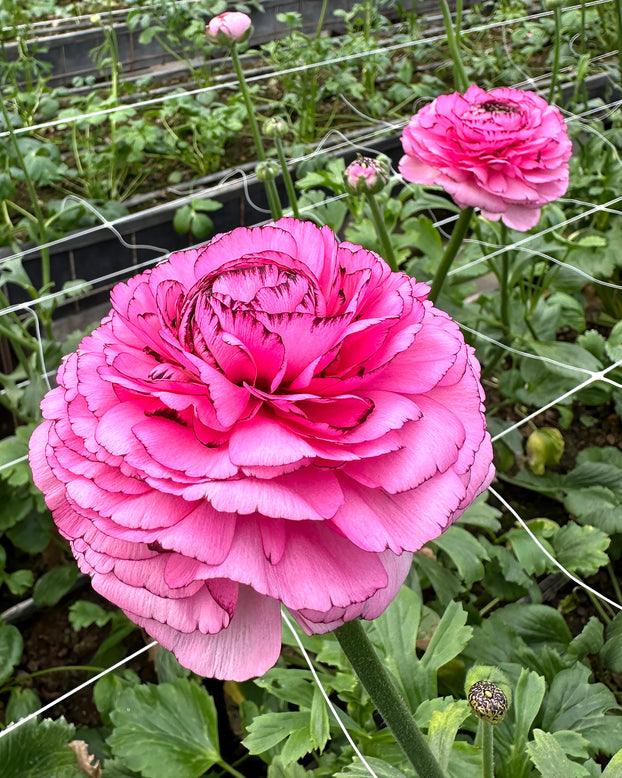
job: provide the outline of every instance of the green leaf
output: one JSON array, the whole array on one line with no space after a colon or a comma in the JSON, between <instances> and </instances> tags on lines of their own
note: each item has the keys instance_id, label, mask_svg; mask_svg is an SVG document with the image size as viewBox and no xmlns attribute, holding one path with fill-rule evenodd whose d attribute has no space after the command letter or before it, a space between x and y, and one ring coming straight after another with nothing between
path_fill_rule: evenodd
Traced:
<instances>
[{"instance_id":1,"label":"green leaf","mask_svg":"<svg viewBox=\"0 0 622 778\"><path fill-rule=\"evenodd\" d=\"M540 708L546 689L545 679L533 671L528 671L523 667L514 691L514 703L513 707L515 722L515 742L521 743L526 742L530 728Z\"/></svg>"},{"instance_id":2,"label":"green leaf","mask_svg":"<svg viewBox=\"0 0 622 778\"><path fill-rule=\"evenodd\" d=\"M268 767L267 774L267 778L311 778L312 773L307 772L302 765L297 762L286 764L283 761L280 756L276 756L272 760Z\"/></svg>"},{"instance_id":3,"label":"green leaf","mask_svg":"<svg viewBox=\"0 0 622 778\"><path fill-rule=\"evenodd\" d=\"M117 705L111 715L114 730L108 740L114 755L122 760L130 769L141 772L145 778L197 778L220 760L216 708L213 700L204 688L183 677L170 684L142 685L127 689L120 694Z\"/></svg>"},{"instance_id":4,"label":"green leaf","mask_svg":"<svg viewBox=\"0 0 622 778\"><path fill-rule=\"evenodd\" d=\"M159 683L170 683L181 677L186 678L190 676L190 671L182 666L172 652L158 645L155 662L155 668Z\"/></svg>"},{"instance_id":5,"label":"green leaf","mask_svg":"<svg viewBox=\"0 0 622 778\"><path fill-rule=\"evenodd\" d=\"M322 751L327 743L330 733L330 729L327 706L324 698L318 687L315 685L310 715L310 732L311 740L316 750Z\"/></svg>"},{"instance_id":6,"label":"green leaf","mask_svg":"<svg viewBox=\"0 0 622 778\"><path fill-rule=\"evenodd\" d=\"M421 676L416 650L416 644L421 616L421 600L418 594L408 587L403 586L394 600L380 617L374 621L374 628L380 639L386 666L396 679L411 709L414 710L427 695L426 690L420 688Z\"/></svg>"},{"instance_id":7,"label":"green leaf","mask_svg":"<svg viewBox=\"0 0 622 778\"><path fill-rule=\"evenodd\" d=\"M590 654L597 654L602 647L604 642L604 630L602 622L595 616L592 615L581 631L571 642L568 647L568 653L576 657L580 661Z\"/></svg>"},{"instance_id":8,"label":"green leaf","mask_svg":"<svg viewBox=\"0 0 622 778\"><path fill-rule=\"evenodd\" d=\"M589 683L591 668L579 663L557 673L553 678L543 708L541 726L545 731L571 730L583 735L589 742L594 751L601 750L605 753L613 753L622 741L622 717L602 714L618 709L614 695L603 683Z\"/></svg>"},{"instance_id":9,"label":"green leaf","mask_svg":"<svg viewBox=\"0 0 622 778\"><path fill-rule=\"evenodd\" d=\"M601 370L602 364L593 354L576 344L558 341L548 343L532 341L531 345L535 353L551 361L545 363L546 369L555 374L576 379L578 384L581 376L586 377L586 371L597 372ZM572 369L572 367L580 369Z\"/></svg>"},{"instance_id":10,"label":"green leaf","mask_svg":"<svg viewBox=\"0 0 622 778\"><path fill-rule=\"evenodd\" d=\"M378 758L366 756L366 761L372 769L378 778L406 778L405 774L400 771L388 763ZM361 761L358 757L354 757L352 763L339 772L334 774L334 778L369 778L370 774L369 769Z\"/></svg>"},{"instance_id":11,"label":"green leaf","mask_svg":"<svg viewBox=\"0 0 622 778\"><path fill-rule=\"evenodd\" d=\"M622 533L622 505L612 490L604 486L596 485L586 488L568 490L563 502L566 510L575 517L577 521L583 524L595 526L607 534Z\"/></svg>"},{"instance_id":12,"label":"green leaf","mask_svg":"<svg viewBox=\"0 0 622 778\"><path fill-rule=\"evenodd\" d=\"M23 649L23 640L20 632L14 625L0 625L0 684L4 683L12 674L14 668L20 661Z\"/></svg>"},{"instance_id":13,"label":"green leaf","mask_svg":"<svg viewBox=\"0 0 622 778\"><path fill-rule=\"evenodd\" d=\"M607 625L605 634L606 640L599 653L599 657L609 671L617 673L622 672L622 613L618 613L611 622Z\"/></svg>"},{"instance_id":14,"label":"green leaf","mask_svg":"<svg viewBox=\"0 0 622 778\"><path fill-rule=\"evenodd\" d=\"M2 778L84 778L84 774L78 769L76 756L67 743L74 737L74 727L61 718L56 720L45 719L41 722L33 719L26 722L10 733L0 739L0 765L2 765Z\"/></svg>"},{"instance_id":15,"label":"green leaf","mask_svg":"<svg viewBox=\"0 0 622 778\"><path fill-rule=\"evenodd\" d=\"M566 778L589 778L589 772L581 765L569 759L553 735L536 728L533 732L533 740L527 744L527 750L531 759L543 778L558 778L562 775Z\"/></svg>"},{"instance_id":16,"label":"green leaf","mask_svg":"<svg viewBox=\"0 0 622 778\"><path fill-rule=\"evenodd\" d=\"M611 330L605 346L605 351L613 363L622 360L622 321L618 321Z\"/></svg>"},{"instance_id":17,"label":"green leaf","mask_svg":"<svg viewBox=\"0 0 622 778\"><path fill-rule=\"evenodd\" d=\"M15 722L39 710L41 703L39 697L35 691L29 688L15 687L11 692L6 708L5 719L7 723Z\"/></svg>"},{"instance_id":18,"label":"green leaf","mask_svg":"<svg viewBox=\"0 0 622 778\"><path fill-rule=\"evenodd\" d=\"M513 603L495 611L495 619L500 619L519 634L527 644L533 647L539 647L547 644L551 647L565 650L572 638L570 631L562 615L555 609L549 606L532 603Z\"/></svg>"},{"instance_id":19,"label":"green leaf","mask_svg":"<svg viewBox=\"0 0 622 778\"><path fill-rule=\"evenodd\" d=\"M561 565L570 571L587 576L592 576L602 567L608 564L609 559L605 551L610 543L610 538L602 531L592 526L581 526L572 522L563 526L555 535L552 542L555 551L554 556Z\"/></svg>"},{"instance_id":20,"label":"green leaf","mask_svg":"<svg viewBox=\"0 0 622 778\"><path fill-rule=\"evenodd\" d=\"M466 700L459 700L452 703L442 711L435 711L432 715L428 731L428 739L430 747L439 762L442 771L446 771L449 764L454 742L459 729L471 713L470 706Z\"/></svg>"},{"instance_id":21,"label":"green leaf","mask_svg":"<svg viewBox=\"0 0 622 778\"><path fill-rule=\"evenodd\" d=\"M250 754L261 754L277 745L288 737L295 731L305 729L308 741L312 749L309 731L310 717L309 711L293 711L281 713L275 712L263 714L255 718L248 728L248 734L242 742Z\"/></svg>"},{"instance_id":22,"label":"green leaf","mask_svg":"<svg viewBox=\"0 0 622 778\"><path fill-rule=\"evenodd\" d=\"M602 778L622 778L622 748L612 757L602 774Z\"/></svg>"},{"instance_id":23,"label":"green leaf","mask_svg":"<svg viewBox=\"0 0 622 778\"><path fill-rule=\"evenodd\" d=\"M35 604L43 606L52 606L58 603L63 596L69 591L77 579L79 570L75 564L68 564L51 569L45 573L36 583L33 589L33 599Z\"/></svg>"},{"instance_id":24,"label":"green leaf","mask_svg":"<svg viewBox=\"0 0 622 778\"><path fill-rule=\"evenodd\" d=\"M434 541L432 545L447 554L455 565L467 587L472 586L474 582L481 580L484 575L484 568L483 561L488 561L489 557L487 551L471 533L459 526L453 525Z\"/></svg>"},{"instance_id":25,"label":"green leaf","mask_svg":"<svg viewBox=\"0 0 622 778\"><path fill-rule=\"evenodd\" d=\"M445 610L423 656L420 661L422 666L435 675L438 669L456 657L468 643L473 631L470 626L466 626L467 614L463 609L462 604L458 602L452 602Z\"/></svg>"},{"instance_id":26,"label":"green leaf","mask_svg":"<svg viewBox=\"0 0 622 778\"><path fill-rule=\"evenodd\" d=\"M106 611L98 604L87 601L78 600L69 607L69 620L72 626L75 631L86 628L94 624L101 628L113 618L113 611Z\"/></svg>"}]
</instances>

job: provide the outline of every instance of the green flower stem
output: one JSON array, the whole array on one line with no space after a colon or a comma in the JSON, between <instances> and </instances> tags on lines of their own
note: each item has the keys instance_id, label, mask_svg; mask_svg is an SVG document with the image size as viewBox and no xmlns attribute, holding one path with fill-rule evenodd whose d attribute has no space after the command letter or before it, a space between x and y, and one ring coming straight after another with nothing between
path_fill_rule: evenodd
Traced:
<instances>
[{"instance_id":1,"label":"green flower stem","mask_svg":"<svg viewBox=\"0 0 622 778\"><path fill-rule=\"evenodd\" d=\"M282 141L280 135L278 134L274 137L278 160L281 166L283 178L293 216L298 219L300 218L296 194L293 182L287 163L283 149Z\"/></svg>"},{"instance_id":2,"label":"green flower stem","mask_svg":"<svg viewBox=\"0 0 622 778\"><path fill-rule=\"evenodd\" d=\"M504 342L508 343L511 334L509 304L509 257L507 251L502 254L501 259L500 290L500 316L504 338Z\"/></svg>"},{"instance_id":3,"label":"green flower stem","mask_svg":"<svg viewBox=\"0 0 622 778\"><path fill-rule=\"evenodd\" d=\"M366 198L371 211L373 221L377 231L382 247L384 258L392 270L398 272L398 267L397 262L386 226L383 218L381 214L374 194L366 193Z\"/></svg>"},{"instance_id":4,"label":"green flower stem","mask_svg":"<svg viewBox=\"0 0 622 778\"><path fill-rule=\"evenodd\" d=\"M323 30L324 22L327 10L328 0L323 0L323 2L320 13L316 30L315 37L315 42L317 43L321 36Z\"/></svg>"},{"instance_id":5,"label":"green flower stem","mask_svg":"<svg viewBox=\"0 0 622 778\"><path fill-rule=\"evenodd\" d=\"M469 206L461 211L457 221L454 226L451 236L432 282L430 294L428 298L435 304L452 263L466 235L474 210L473 206Z\"/></svg>"},{"instance_id":6,"label":"green flower stem","mask_svg":"<svg viewBox=\"0 0 622 778\"><path fill-rule=\"evenodd\" d=\"M483 755L483 778L494 778L494 725L489 722L480 719L479 724L481 739L481 744Z\"/></svg>"},{"instance_id":7,"label":"green flower stem","mask_svg":"<svg viewBox=\"0 0 622 778\"><path fill-rule=\"evenodd\" d=\"M551 74L551 79L548 102L552 104L557 87L559 75L560 53L562 42L562 10L560 6L556 6L553 11L555 26L553 54L553 60ZM618 4L619 7L619 0L617 0Z\"/></svg>"},{"instance_id":8,"label":"green flower stem","mask_svg":"<svg viewBox=\"0 0 622 778\"><path fill-rule=\"evenodd\" d=\"M217 762L218 766L223 770L236 778L245 778L247 777L225 761L222 760Z\"/></svg>"},{"instance_id":9,"label":"green flower stem","mask_svg":"<svg viewBox=\"0 0 622 778\"><path fill-rule=\"evenodd\" d=\"M335 631L335 635L358 677L387 725L411 762L419 778L446 778L431 750L426 739L416 723L412 714L403 698L397 690L386 669L373 648L360 621L354 620L345 623Z\"/></svg>"},{"instance_id":10,"label":"green flower stem","mask_svg":"<svg viewBox=\"0 0 622 778\"><path fill-rule=\"evenodd\" d=\"M451 13L448 5L447 0L441 0L441 5L447 39L447 42L454 67L454 84L457 91L462 92L466 91L469 81L460 55L459 34L459 21L461 18L462 2L458 0L457 7L457 29L455 30L452 22Z\"/></svg>"},{"instance_id":11,"label":"green flower stem","mask_svg":"<svg viewBox=\"0 0 622 778\"><path fill-rule=\"evenodd\" d=\"M258 159L260 161L265 161L266 157L251 97L244 75L236 45L232 43L230 50L236 73L240 88L245 104ZM282 215L282 210L275 182L271 179L267 179L264 183L269 206L273 219L279 219Z\"/></svg>"}]
</instances>

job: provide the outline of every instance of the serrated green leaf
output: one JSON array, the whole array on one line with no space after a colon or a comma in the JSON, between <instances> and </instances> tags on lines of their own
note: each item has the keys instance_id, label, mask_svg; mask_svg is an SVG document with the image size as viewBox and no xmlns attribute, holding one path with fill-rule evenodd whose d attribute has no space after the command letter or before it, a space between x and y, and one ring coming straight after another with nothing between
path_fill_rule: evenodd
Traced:
<instances>
[{"instance_id":1,"label":"serrated green leaf","mask_svg":"<svg viewBox=\"0 0 622 778\"><path fill-rule=\"evenodd\" d=\"M463 609L462 604L458 602L452 602L445 610L439 623L420 661L422 666L429 672L435 674L444 665L456 657L468 643L473 631L470 626L466 626L467 614Z\"/></svg>"},{"instance_id":2,"label":"serrated green leaf","mask_svg":"<svg viewBox=\"0 0 622 778\"><path fill-rule=\"evenodd\" d=\"M622 778L622 748L612 757L602 774L602 778Z\"/></svg>"},{"instance_id":3,"label":"serrated green leaf","mask_svg":"<svg viewBox=\"0 0 622 778\"><path fill-rule=\"evenodd\" d=\"M622 321L618 321L612 329L605 345L605 351L613 363L622 360Z\"/></svg>"},{"instance_id":4,"label":"serrated green leaf","mask_svg":"<svg viewBox=\"0 0 622 778\"><path fill-rule=\"evenodd\" d=\"M458 730L471 713L470 706L466 700L459 700L452 703L442 711L435 711L432 715L428 731L428 741L431 749L437 759L442 771L446 771L449 764L453 746Z\"/></svg>"},{"instance_id":5,"label":"serrated green leaf","mask_svg":"<svg viewBox=\"0 0 622 778\"><path fill-rule=\"evenodd\" d=\"M310 711L292 711L280 713L267 713L256 717L248 727L248 734L242 742L250 754L261 754L277 745L288 737L293 732L300 729L306 729L308 739L310 740L309 733Z\"/></svg>"},{"instance_id":6,"label":"serrated green leaf","mask_svg":"<svg viewBox=\"0 0 622 778\"><path fill-rule=\"evenodd\" d=\"M113 611L107 611L99 605L88 601L79 600L69 606L69 620L74 630L78 631L94 624L101 628L113 618Z\"/></svg>"},{"instance_id":7,"label":"serrated green leaf","mask_svg":"<svg viewBox=\"0 0 622 778\"><path fill-rule=\"evenodd\" d=\"M69 591L77 579L79 571L75 564L67 564L52 569L45 573L36 583L33 589L33 600L37 605L48 606L52 606L58 603L63 596Z\"/></svg>"},{"instance_id":8,"label":"serrated green leaf","mask_svg":"<svg viewBox=\"0 0 622 778\"><path fill-rule=\"evenodd\" d=\"M454 525L449 528L433 542L432 546L441 550L448 555L457 568L466 586L470 587L476 581L482 580L484 573L484 567L483 562L490 560L487 551L471 533L459 526Z\"/></svg>"},{"instance_id":9,"label":"serrated green leaf","mask_svg":"<svg viewBox=\"0 0 622 778\"><path fill-rule=\"evenodd\" d=\"M416 644L421 616L421 597L409 587L403 586L394 600L382 615L374 621L374 631L380 637L383 661L396 680L411 710L415 710L423 699L427 696L427 680L422 673L416 651Z\"/></svg>"},{"instance_id":10,"label":"serrated green leaf","mask_svg":"<svg viewBox=\"0 0 622 778\"><path fill-rule=\"evenodd\" d=\"M512 603L494 612L495 620L499 619L518 633L529 646L536 647L548 644L551 647L564 651L572 638L570 631L562 615L555 609L549 606L532 603Z\"/></svg>"},{"instance_id":11,"label":"serrated green leaf","mask_svg":"<svg viewBox=\"0 0 622 778\"><path fill-rule=\"evenodd\" d=\"M14 625L0 625L0 684L4 683L11 675L14 667L20 662L23 649L23 640L20 632Z\"/></svg>"},{"instance_id":12,"label":"serrated green leaf","mask_svg":"<svg viewBox=\"0 0 622 778\"><path fill-rule=\"evenodd\" d=\"M114 755L122 760L130 769L141 772L145 778L197 778L220 760L216 707L212 698L203 687L184 678L179 678L174 683L141 685L124 690L119 696L117 704L110 717L115 728L108 740Z\"/></svg>"},{"instance_id":13,"label":"serrated green leaf","mask_svg":"<svg viewBox=\"0 0 622 778\"><path fill-rule=\"evenodd\" d=\"M405 774L385 761L381 759L366 756L365 759L378 778L406 778ZM347 766L339 772L334 774L334 778L369 778L370 772L366 765L362 763L358 757L355 757L350 765Z\"/></svg>"},{"instance_id":14,"label":"serrated green leaf","mask_svg":"<svg viewBox=\"0 0 622 778\"><path fill-rule=\"evenodd\" d=\"M324 748L329 738L330 730L328 711L325 699L317 686L315 686L310 714L310 736L315 749L321 752Z\"/></svg>"},{"instance_id":15,"label":"serrated green leaf","mask_svg":"<svg viewBox=\"0 0 622 778\"><path fill-rule=\"evenodd\" d=\"M303 766L297 762L285 764L279 755L273 758L268 766L267 774L267 778L309 778L312 773L307 772Z\"/></svg>"},{"instance_id":16,"label":"serrated green leaf","mask_svg":"<svg viewBox=\"0 0 622 778\"><path fill-rule=\"evenodd\" d=\"M555 551L554 556L561 565L571 572L587 576L592 576L602 567L608 564L609 559L605 551L610 543L610 538L603 532L590 525L582 526L575 523L567 523L555 535L552 542Z\"/></svg>"},{"instance_id":17,"label":"serrated green leaf","mask_svg":"<svg viewBox=\"0 0 622 778\"><path fill-rule=\"evenodd\" d=\"M572 667L562 670L555 675L544 703L541 725L545 731L571 730L577 732L586 738L594 750L601 750L607 754L613 753L622 741L622 717L615 715L602 715L618 709L614 695L607 687L600 683L590 683L591 668L577 662Z\"/></svg>"},{"instance_id":18,"label":"serrated green leaf","mask_svg":"<svg viewBox=\"0 0 622 778\"><path fill-rule=\"evenodd\" d=\"M533 340L530 344L536 354L550 360L545 363L546 369L554 374L573 378L579 380L581 375L585 376L587 372L599 372L602 368L602 364L594 355L577 344L559 341L546 343Z\"/></svg>"},{"instance_id":19,"label":"serrated green leaf","mask_svg":"<svg viewBox=\"0 0 622 778\"><path fill-rule=\"evenodd\" d=\"M568 647L568 653L574 656L581 661L588 655L597 653L602 647L604 643L604 628L602 622L596 617L592 616L584 626L582 630L571 642Z\"/></svg>"},{"instance_id":20,"label":"serrated green leaf","mask_svg":"<svg viewBox=\"0 0 622 778\"><path fill-rule=\"evenodd\" d=\"M622 613L618 613L611 622L607 625L605 634L606 640L599 653L599 657L609 671L617 673L622 672Z\"/></svg>"},{"instance_id":21,"label":"serrated green leaf","mask_svg":"<svg viewBox=\"0 0 622 778\"><path fill-rule=\"evenodd\" d=\"M190 676L190 671L182 666L172 652L158 645L155 662L155 668L159 683L166 683L173 682L178 678L186 678Z\"/></svg>"},{"instance_id":22,"label":"serrated green leaf","mask_svg":"<svg viewBox=\"0 0 622 778\"><path fill-rule=\"evenodd\" d=\"M581 765L569 759L564 752L561 746L552 734L535 728L533 732L533 740L527 744L527 750L531 759L543 778L558 778L562 775L566 778L589 778L589 772Z\"/></svg>"},{"instance_id":23,"label":"serrated green leaf","mask_svg":"<svg viewBox=\"0 0 622 778\"><path fill-rule=\"evenodd\" d=\"M306 726L292 731L286 741L281 751L281 758L285 764L296 762L307 754L314 750L314 746L309 726Z\"/></svg>"},{"instance_id":24,"label":"serrated green leaf","mask_svg":"<svg viewBox=\"0 0 622 778\"><path fill-rule=\"evenodd\" d=\"M582 524L595 526L608 535L616 533L622 533L622 505L612 490L604 486L596 485L586 488L568 490L563 500L564 508Z\"/></svg>"},{"instance_id":25,"label":"serrated green leaf","mask_svg":"<svg viewBox=\"0 0 622 778\"><path fill-rule=\"evenodd\" d=\"M27 688L17 687L12 690L7 704L5 717L6 723L16 722L32 713L38 711L41 706L40 698L34 690Z\"/></svg>"},{"instance_id":26,"label":"serrated green leaf","mask_svg":"<svg viewBox=\"0 0 622 778\"><path fill-rule=\"evenodd\" d=\"M67 744L74 736L74 727L61 718L56 720L45 719L41 721L31 719L0 739L0 765L2 765L2 778L66 778L84 778L84 774L78 768L75 754Z\"/></svg>"}]
</instances>

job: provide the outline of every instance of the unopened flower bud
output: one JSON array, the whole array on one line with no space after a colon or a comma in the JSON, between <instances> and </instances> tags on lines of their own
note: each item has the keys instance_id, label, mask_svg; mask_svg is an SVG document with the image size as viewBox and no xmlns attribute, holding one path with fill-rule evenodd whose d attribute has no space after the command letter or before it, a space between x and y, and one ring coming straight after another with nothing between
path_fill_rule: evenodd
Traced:
<instances>
[{"instance_id":1,"label":"unopened flower bud","mask_svg":"<svg viewBox=\"0 0 622 778\"><path fill-rule=\"evenodd\" d=\"M374 194L380 191L385 186L389 179L388 168L381 160L372 158L359 156L356 160L348 165L344 173L344 179L347 190L353 194L361 193L370 194Z\"/></svg>"},{"instance_id":2,"label":"unopened flower bud","mask_svg":"<svg viewBox=\"0 0 622 778\"><path fill-rule=\"evenodd\" d=\"M267 137L282 137L288 130L286 122L281 117L269 117L264 123L262 128L263 134Z\"/></svg>"},{"instance_id":3,"label":"unopened flower bud","mask_svg":"<svg viewBox=\"0 0 622 778\"><path fill-rule=\"evenodd\" d=\"M508 701L506 695L497 684L484 680L476 681L470 688L467 697L470 706L473 712L480 718L492 724L497 724L503 720L508 709Z\"/></svg>"},{"instance_id":4,"label":"unopened flower bud","mask_svg":"<svg viewBox=\"0 0 622 778\"><path fill-rule=\"evenodd\" d=\"M251 18L246 14L239 12L225 12L211 19L206 28L206 36L209 41L220 45L229 46L234 43L240 43L246 41L251 33Z\"/></svg>"},{"instance_id":5,"label":"unopened flower bud","mask_svg":"<svg viewBox=\"0 0 622 778\"><path fill-rule=\"evenodd\" d=\"M269 180L272 180L279 174L280 170L279 164L274 160L264 160L266 161L261 161L256 165L255 172L258 180L262 182Z\"/></svg>"}]
</instances>

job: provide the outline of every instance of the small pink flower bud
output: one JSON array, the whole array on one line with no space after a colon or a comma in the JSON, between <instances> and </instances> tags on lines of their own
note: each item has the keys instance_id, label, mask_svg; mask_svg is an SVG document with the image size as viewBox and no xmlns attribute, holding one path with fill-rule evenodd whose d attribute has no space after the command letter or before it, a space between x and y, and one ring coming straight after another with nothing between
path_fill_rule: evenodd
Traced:
<instances>
[{"instance_id":1,"label":"small pink flower bud","mask_svg":"<svg viewBox=\"0 0 622 778\"><path fill-rule=\"evenodd\" d=\"M363 193L374 194L380 191L388 181L388 170L385 164L378 159L359 156L358 158L347 167L344 173L344 179L347 190L351 193Z\"/></svg>"},{"instance_id":2,"label":"small pink flower bud","mask_svg":"<svg viewBox=\"0 0 622 778\"><path fill-rule=\"evenodd\" d=\"M244 42L250 36L251 30L251 18L246 14L239 12L225 12L211 19L206 28L206 37L210 42L228 46L234 43Z\"/></svg>"}]
</instances>

